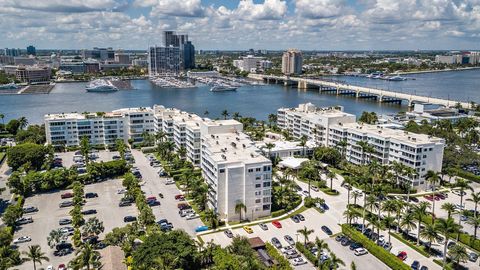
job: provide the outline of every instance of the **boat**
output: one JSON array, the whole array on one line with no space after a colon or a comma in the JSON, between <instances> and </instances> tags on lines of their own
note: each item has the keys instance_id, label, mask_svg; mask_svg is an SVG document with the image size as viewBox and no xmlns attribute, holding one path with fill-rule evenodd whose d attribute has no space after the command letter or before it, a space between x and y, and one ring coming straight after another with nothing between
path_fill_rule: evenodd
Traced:
<instances>
[{"instance_id":1,"label":"boat","mask_svg":"<svg viewBox=\"0 0 480 270\"><path fill-rule=\"evenodd\" d=\"M4 84L0 85L0 89L4 90L5 89L18 89L19 87L14 83L10 83L8 84Z\"/></svg>"},{"instance_id":2,"label":"boat","mask_svg":"<svg viewBox=\"0 0 480 270\"><path fill-rule=\"evenodd\" d=\"M101 79L97 79L92 81L86 86L86 87L87 92L113 92L118 91L118 88L112 84L112 82L108 80Z\"/></svg>"},{"instance_id":3,"label":"boat","mask_svg":"<svg viewBox=\"0 0 480 270\"><path fill-rule=\"evenodd\" d=\"M213 86L210 90L210 91L215 92L233 91L236 91L237 87L230 86L224 85L215 85L217 86Z\"/></svg>"},{"instance_id":4,"label":"boat","mask_svg":"<svg viewBox=\"0 0 480 270\"><path fill-rule=\"evenodd\" d=\"M399 76L400 75L396 75L391 77L387 80L392 81L403 81L407 80L407 78Z\"/></svg>"}]
</instances>

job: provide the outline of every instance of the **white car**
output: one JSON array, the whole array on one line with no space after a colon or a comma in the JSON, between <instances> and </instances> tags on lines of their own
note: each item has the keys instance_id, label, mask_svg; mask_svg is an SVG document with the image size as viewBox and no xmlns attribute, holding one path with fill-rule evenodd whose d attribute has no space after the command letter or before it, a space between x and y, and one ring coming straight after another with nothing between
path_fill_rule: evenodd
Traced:
<instances>
[{"instance_id":1,"label":"white car","mask_svg":"<svg viewBox=\"0 0 480 270\"><path fill-rule=\"evenodd\" d=\"M165 182L166 185L175 184L175 181L172 179L167 179Z\"/></svg>"},{"instance_id":2,"label":"white car","mask_svg":"<svg viewBox=\"0 0 480 270\"><path fill-rule=\"evenodd\" d=\"M48 270L55 270L55 268L51 265L50 265L45 269Z\"/></svg>"},{"instance_id":3,"label":"white car","mask_svg":"<svg viewBox=\"0 0 480 270\"><path fill-rule=\"evenodd\" d=\"M292 260L292 264L295 266L297 266L302 265L307 263L306 260L305 260L301 257L297 258L296 258Z\"/></svg>"},{"instance_id":4,"label":"white car","mask_svg":"<svg viewBox=\"0 0 480 270\"><path fill-rule=\"evenodd\" d=\"M295 251L295 249L291 246L285 246L287 247L283 247L281 250L282 253L286 253L290 251Z\"/></svg>"},{"instance_id":5,"label":"white car","mask_svg":"<svg viewBox=\"0 0 480 270\"><path fill-rule=\"evenodd\" d=\"M24 243L26 242L30 242L31 240L32 239L28 236L22 236L18 238L13 241L14 244Z\"/></svg>"},{"instance_id":6,"label":"white car","mask_svg":"<svg viewBox=\"0 0 480 270\"><path fill-rule=\"evenodd\" d=\"M358 248L354 250L354 255L359 256L369 253L368 252L365 248Z\"/></svg>"},{"instance_id":7,"label":"white car","mask_svg":"<svg viewBox=\"0 0 480 270\"><path fill-rule=\"evenodd\" d=\"M127 190L125 189L119 189L117 192L117 194L123 194L127 192Z\"/></svg>"},{"instance_id":8,"label":"white car","mask_svg":"<svg viewBox=\"0 0 480 270\"><path fill-rule=\"evenodd\" d=\"M195 213L190 213L192 214L188 214L186 217L187 220L191 220L193 219L200 218L198 217L200 216Z\"/></svg>"}]
</instances>

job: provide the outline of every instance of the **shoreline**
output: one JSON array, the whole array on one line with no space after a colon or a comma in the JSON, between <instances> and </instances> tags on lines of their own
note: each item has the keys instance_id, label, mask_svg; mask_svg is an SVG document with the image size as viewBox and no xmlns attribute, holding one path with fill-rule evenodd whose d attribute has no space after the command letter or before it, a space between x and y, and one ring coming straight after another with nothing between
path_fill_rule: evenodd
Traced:
<instances>
[{"instance_id":1,"label":"shoreline","mask_svg":"<svg viewBox=\"0 0 480 270\"><path fill-rule=\"evenodd\" d=\"M447 72L464 71L480 69L480 67L466 67L464 68L451 69L435 70L430 70L416 71L400 72L395 73L397 74L403 75L418 74L428 73Z\"/></svg>"}]
</instances>

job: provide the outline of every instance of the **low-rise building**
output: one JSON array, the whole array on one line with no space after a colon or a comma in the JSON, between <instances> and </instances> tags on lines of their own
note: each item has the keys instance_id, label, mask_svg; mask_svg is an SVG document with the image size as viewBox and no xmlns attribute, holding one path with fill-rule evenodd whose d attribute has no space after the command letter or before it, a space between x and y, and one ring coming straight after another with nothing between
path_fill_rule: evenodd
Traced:
<instances>
[{"instance_id":1,"label":"low-rise building","mask_svg":"<svg viewBox=\"0 0 480 270\"><path fill-rule=\"evenodd\" d=\"M22 82L32 83L49 82L51 77L51 71L50 67L44 66L18 66L15 72L16 79Z\"/></svg>"},{"instance_id":2,"label":"low-rise building","mask_svg":"<svg viewBox=\"0 0 480 270\"><path fill-rule=\"evenodd\" d=\"M416 175L409 179L405 178L404 180L411 181L413 187L421 189L426 187L425 175L429 170L440 172L442 168L443 154L445 141L442 139L423 134L418 134L396 129L393 129L375 125L370 125L359 123L345 123L331 126L328 139L330 147L337 146L342 151L349 162L360 165L369 163L373 160L377 161L381 164L386 165L396 162L400 163L412 168L416 171ZM373 148L371 152L366 151L360 142L365 142ZM339 145L343 140L347 144L342 146Z\"/></svg>"},{"instance_id":3,"label":"low-rise building","mask_svg":"<svg viewBox=\"0 0 480 270\"><path fill-rule=\"evenodd\" d=\"M339 106L322 108L317 107L311 103L304 104L300 104L297 108L280 108L277 112L277 124L280 128L288 131L293 138L298 139L304 137L315 142L318 145L328 146L328 140L329 126L340 123L354 123L356 119L355 115L343 112L343 107Z\"/></svg>"}]
</instances>

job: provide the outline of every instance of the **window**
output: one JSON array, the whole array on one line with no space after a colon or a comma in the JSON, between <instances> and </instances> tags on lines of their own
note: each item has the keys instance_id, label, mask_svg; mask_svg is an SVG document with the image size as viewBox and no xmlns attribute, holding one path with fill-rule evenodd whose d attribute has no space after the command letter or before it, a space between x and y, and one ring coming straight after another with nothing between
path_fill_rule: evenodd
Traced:
<instances>
[{"instance_id":1,"label":"window","mask_svg":"<svg viewBox=\"0 0 480 270\"><path fill-rule=\"evenodd\" d=\"M272 205L268 204L267 205L263 205L263 209L264 211L269 210L270 210L270 206Z\"/></svg>"},{"instance_id":2,"label":"window","mask_svg":"<svg viewBox=\"0 0 480 270\"><path fill-rule=\"evenodd\" d=\"M263 203L270 203L271 202L271 198L270 197L266 197L264 198L263 199Z\"/></svg>"},{"instance_id":3,"label":"window","mask_svg":"<svg viewBox=\"0 0 480 270\"><path fill-rule=\"evenodd\" d=\"M253 172L253 169L248 169L249 174L250 173Z\"/></svg>"},{"instance_id":4,"label":"window","mask_svg":"<svg viewBox=\"0 0 480 270\"><path fill-rule=\"evenodd\" d=\"M256 172L260 172L261 170L261 168L256 168L255 170Z\"/></svg>"},{"instance_id":5,"label":"window","mask_svg":"<svg viewBox=\"0 0 480 270\"><path fill-rule=\"evenodd\" d=\"M255 196L260 196L261 195L261 191L255 191Z\"/></svg>"},{"instance_id":6,"label":"window","mask_svg":"<svg viewBox=\"0 0 480 270\"><path fill-rule=\"evenodd\" d=\"M271 182L264 182L263 185L263 187L270 187L271 186Z\"/></svg>"},{"instance_id":7,"label":"window","mask_svg":"<svg viewBox=\"0 0 480 270\"><path fill-rule=\"evenodd\" d=\"M261 180L261 176L257 175L255 179L258 181L259 180Z\"/></svg>"},{"instance_id":8,"label":"window","mask_svg":"<svg viewBox=\"0 0 480 270\"><path fill-rule=\"evenodd\" d=\"M225 171L225 169L219 169L219 173L224 173Z\"/></svg>"},{"instance_id":9,"label":"window","mask_svg":"<svg viewBox=\"0 0 480 270\"><path fill-rule=\"evenodd\" d=\"M257 199L256 198L255 203L260 203L261 201L261 199Z\"/></svg>"},{"instance_id":10,"label":"window","mask_svg":"<svg viewBox=\"0 0 480 270\"><path fill-rule=\"evenodd\" d=\"M261 184L257 184L256 183L255 188L260 188L261 186Z\"/></svg>"}]
</instances>

